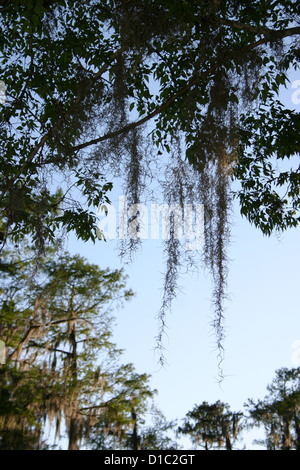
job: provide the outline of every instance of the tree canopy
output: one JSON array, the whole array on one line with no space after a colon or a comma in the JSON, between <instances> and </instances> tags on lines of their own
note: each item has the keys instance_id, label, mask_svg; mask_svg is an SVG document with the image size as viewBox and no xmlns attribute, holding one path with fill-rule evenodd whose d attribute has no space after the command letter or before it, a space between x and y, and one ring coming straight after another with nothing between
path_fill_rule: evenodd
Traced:
<instances>
[{"instance_id":1,"label":"tree canopy","mask_svg":"<svg viewBox=\"0 0 300 470\"><path fill-rule=\"evenodd\" d=\"M155 181L155 199L169 204L202 203L205 207L204 247L201 253L187 252L172 230L169 239L165 241L166 267L158 340L161 345L167 311L176 293L180 262L193 267L198 261L210 270L213 283L214 326L218 347L222 350L224 302L226 298L227 264L227 248L230 237L230 217L234 197L239 200L242 214L269 236L275 230L282 230L299 225L299 113L288 109L279 101L280 87L288 84L288 71L299 66L299 2L290 0L274 1L174 1L88 0L84 1L4 0L0 3L1 53L0 78L6 86L6 101L0 108L1 179L0 183L1 239L3 244L12 241L16 244L29 235L41 253L46 243L55 239L67 231L72 231L82 240L96 240L96 207L109 200L109 191L115 178L121 177L130 202L136 204L146 198L150 203L149 181ZM123 253L136 247L137 240L129 240L122 249ZM232 189L234 180L239 189Z\"/></svg>"},{"instance_id":2,"label":"tree canopy","mask_svg":"<svg viewBox=\"0 0 300 470\"><path fill-rule=\"evenodd\" d=\"M218 401L212 405L205 402L198 406L195 406L193 410L187 413L183 426L178 428L178 434L188 435L196 446L202 446L205 450L220 449L224 447L227 450L233 450L233 443L237 440L242 429L241 423L242 413L235 413L231 412L228 404Z\"/></svg>"}]
</instances>

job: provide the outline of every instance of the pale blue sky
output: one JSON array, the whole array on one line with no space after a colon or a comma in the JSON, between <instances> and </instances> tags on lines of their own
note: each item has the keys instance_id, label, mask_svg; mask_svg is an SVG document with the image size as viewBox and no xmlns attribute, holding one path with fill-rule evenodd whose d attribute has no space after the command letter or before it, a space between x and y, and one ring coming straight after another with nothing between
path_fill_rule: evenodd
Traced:
<instances>
[{"instance_id":1,"label":"pale blue sky","mask_svg":"<svg viewBox=\"0 0 300 470\"><path fill-rule=\"evenodd\" d=\"M154 352L156 336L158 332L156 316L160 305L163 276L162 247L160 241L146 240L133 263L125 268L129 276L128 285L137 294L133 300L117 313L117 323L113 334L118 347L126 349L122 361L132 362L140 373L146 372L152 375L152 386L158 389L157 404L168 419L184 418L185 414L196 404L206 401L212 403L218 400L228 403L233 411L240 411L248 398L263 398L266 393L266 387L272 380L276 370L282 367L292 368L300 365L295 359L297 351L292 347L300 341L299 274L300 258L299 241L300 229L292 229L278 237L266 238L239 215L239 209L236 204L234 213L229 256L231 260L228 281L228 292L231 296L226 305L225 320L226 336L224 344L225 354L223 365L225 377L221 387L217 384L218 374L217 353L215 349L215 337L210 325L212 313L210 300L212 289L209 274L199 270L198 275L181 277L180 283L183 291L173 303L172 313L167 317L168 333L165 353L167 364L162 370L158 364L158 355ZM123 265L118 256L117 241L86 243L70 241L68 248L70 252L77 252L103 267L118 268ZM293 81L300 79L299 73L293 72L291 76L291 84L282 94L285 104L299 111L300 105L291 102L296 90L292 86Z\"/></svg>"}]
</instances>

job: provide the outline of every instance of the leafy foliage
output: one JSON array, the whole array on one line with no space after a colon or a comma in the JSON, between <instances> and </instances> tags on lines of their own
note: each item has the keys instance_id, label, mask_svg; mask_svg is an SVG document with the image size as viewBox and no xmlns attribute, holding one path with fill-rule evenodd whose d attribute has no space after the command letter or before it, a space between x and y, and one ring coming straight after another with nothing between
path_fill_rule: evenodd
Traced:
<instances>
[{"instance_id":1,"label":"leafy foliage","mask_svg":"<svg viewBox=\"0 0 300 470\"><path fill-rule=\"evenodd\" d=\"M103 24L98 16L94 17L92 30L90 18L91 11L79 3L75 17L65 2L51 2L52 6L40 0L30 2L12 2L1 10L1 48L2 56L0 74L6 86L7 98L5 105L0 107L1 177L1 204L2 238L18 242L30 233L40 248L45 242L55 240L57 228L65 227L69 230L74 230L78 238L95 240L96 217L86 207L97 207L100 202L107 202L106 194L111 188L111 183L104 182L100 172L89 167L76 154L69 155L68 150L84 132L89 135L91 123L94 117L92 100L96 101L104 94L103 101L107 102L102 84L96 84L81 62L89 61L86 54L96 50L103 51L98 59L94 58L94 67L109 60L108 41L98 32ZM73 186L80 188L79 197L72 195ZM57 190L54 185L57 180L66 187Z\"/></svg>"},{"instance_id":2,"label":"leafy foliage","mask_svg":"<svg viewBox=\"0 0 300 470\"><path fill-rule=\"evenodd\" d=\"M300 148L299 135L300 115L294 111L283 108L282 104L274 99L268 110L264 107L259 110L257 117L249 117L245 119L243 129L241 133L241 150L239 160L234 172L241 182L241 189L238 193L242 214L247 215L249 219L266 234L270 235L274 229L285 230L289 227L297 226L299 221L299 207L300 201L299 196L300 180L298 158ZM276 160L283 162L281 171L280 164L276 166ZM255 154L250 150L255 147ZM289 168L287 161L291 160Z\"/></svg>"}]
</instances>

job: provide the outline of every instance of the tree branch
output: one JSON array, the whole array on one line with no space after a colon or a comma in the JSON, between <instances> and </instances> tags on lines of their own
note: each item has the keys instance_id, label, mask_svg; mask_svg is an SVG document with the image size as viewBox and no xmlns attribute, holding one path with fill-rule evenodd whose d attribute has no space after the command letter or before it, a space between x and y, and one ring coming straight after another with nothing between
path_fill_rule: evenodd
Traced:
<instances>
[{"instance_id":1,"label":"tree branch","mask_svg":"<svg viewBox=\"0 0 300 470\"><path fill-rule=\"evenodd\" d=\"M71 149L71 152L75 152L104 141L127 133L144 124L162 112L188 91L195 85L210 75L221 65L231 58L232 58L232 55L228 55L222 60L217 62L205 72L199 76L195 75L189 79L186 85L168 100L151 113L139 120L131 123L118 130L105 134L102 136L79 145L75 146ZM259 34L263 34L264 37L245 47L245 50L251 50L261 45L272 41L278 39L300 34L300 27L289 28L282 30L274 30L262 27L257 27L245 24L232 20L218 18L218 21L225 25L227 25L237 29L250 31Z\"/></svg>"},{"instance_id":2,"label":"tree branch","mask_svg":"<svg viewBox=\"0 0 300 470\"><path fill-rule=\"evenodd\" d=\"M213 73L219 66L223 64L233 56L231 55L227 55L221 60L217 62L211 67L206 71L200 75L195 75L190 78L185 86L178 91L178 92L157 108L152 112L143 118L137 121L131 123L118 130L105 134L102 136L92 140L79 145L75 146L71 149L71 152L75 152L109 139L116 137L122 134L125 134L133 130L149 121L154 117L160 114L188 91L194 86L207 77ZM246 47L246 49L252 49L268 41L265 39L261 39Z\"/></svg>"}]
</instances>

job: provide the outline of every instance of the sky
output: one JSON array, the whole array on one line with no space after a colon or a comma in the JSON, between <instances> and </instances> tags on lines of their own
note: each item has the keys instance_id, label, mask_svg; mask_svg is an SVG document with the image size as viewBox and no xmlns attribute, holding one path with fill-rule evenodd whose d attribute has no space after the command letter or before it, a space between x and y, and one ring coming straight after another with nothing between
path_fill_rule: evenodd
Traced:
<instances>
[{"instance_id":1,"label":"sky","mask_svg":"<svg viewBox=\"0 0 300 470\"><path fill-rule=\"evenodd\" d=\"M211 306L212 285L209 273L203 272L201 268L193 275L182 275L179 282L181 289L172 306L172 311L167 317L167 337L164 341L166 362L163 368L158 363L159 356L155 350L158 331L157 315L161 300L164 270L162 245L160 240L145 240L134 261L124 269L128 277L127 285L137 294L122 310L115 312L116 320L114 339L118 347L124 349L123 362L132 362L139 373L151 374L151 385L159 391L155 402L168 420L183 419L187 412L204 401L212 403L218 400L229 404L232 411L245 411L244 405L250 398L262 400L267 393L266 387L273 380L276 370L283 367L291 368L300 366L300 325L299 304L300 228L289 230L280 235L264 236L239 214L239 207L235 203L232 221L231 240L228 253L230 259L228 281L229 298L225 305L226 309L224 323L225 331L223 371L225 376L221 384L218 380L218 361L214 333L211 326L213 312ZM78 253L102 268L108 267L112 269L122 267L123 263L119 256L117 240L98 241L94 244L80 242L71 237L67 248L72 253ZM300 110L300 72L291 72L289 86L280 94L287 107ZM249 439L246 443L247 448L255 448Z\"/></svg>"}]
</instances>

